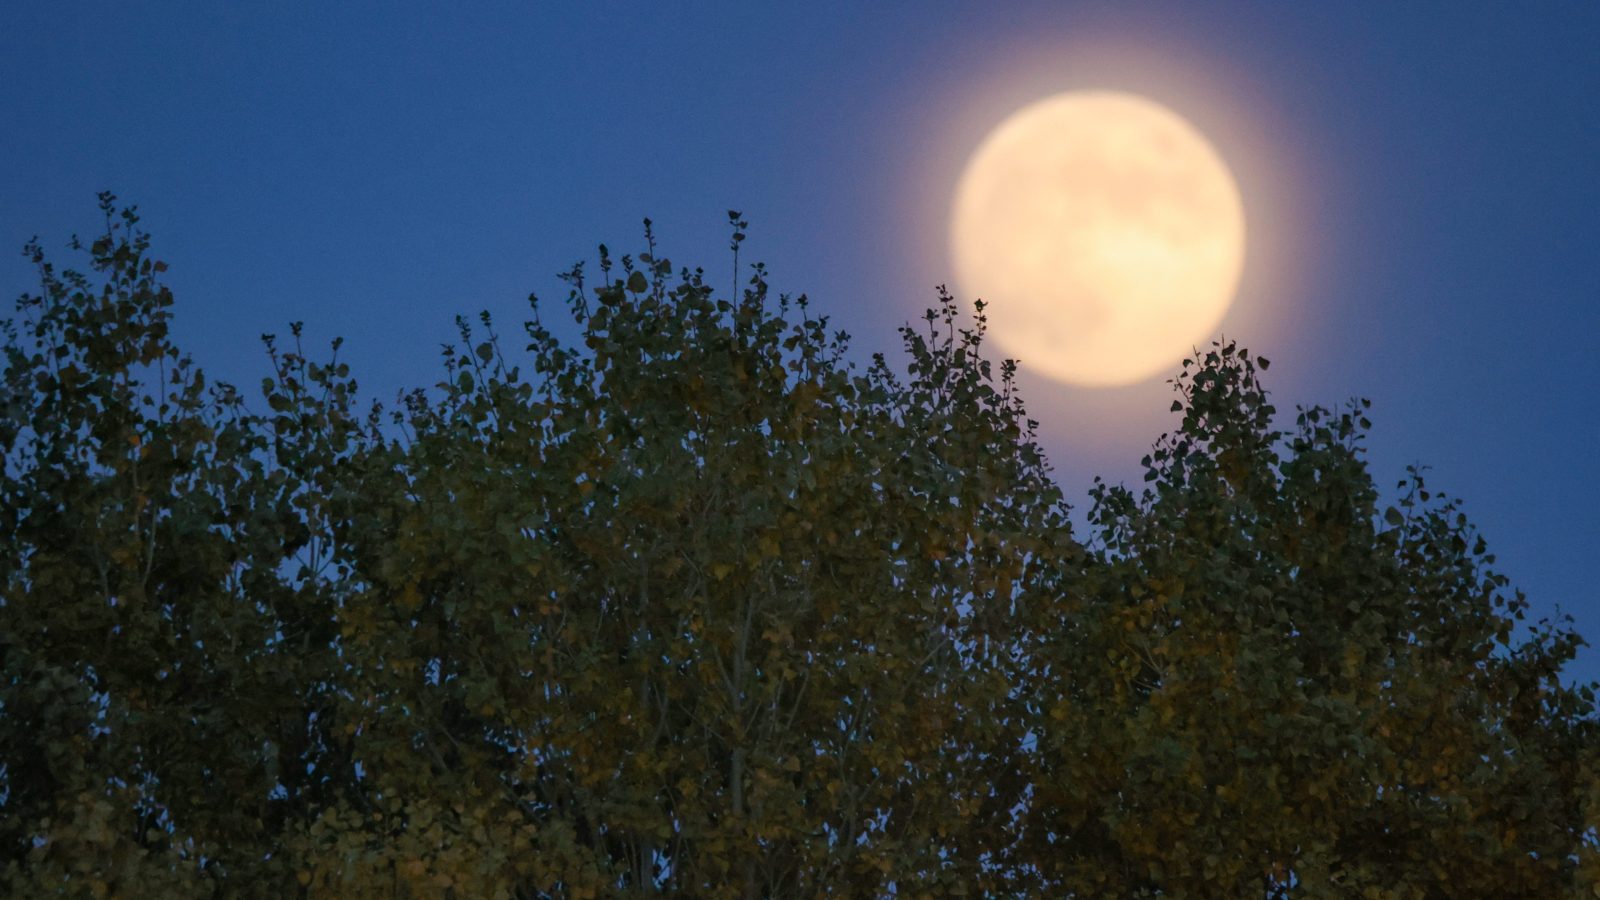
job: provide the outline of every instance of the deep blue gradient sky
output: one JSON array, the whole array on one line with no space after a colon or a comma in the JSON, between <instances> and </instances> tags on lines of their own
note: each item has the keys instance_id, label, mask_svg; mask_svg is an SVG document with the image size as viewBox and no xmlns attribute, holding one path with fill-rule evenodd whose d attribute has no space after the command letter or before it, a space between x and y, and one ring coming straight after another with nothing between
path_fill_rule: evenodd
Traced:
<instances>
[{"instance_id":1,"label":"deep blue gradient sky","mask_svg":"<svg viewBox=\"0 0 1600 900\"><path fill-rule=\"evenodd\" d=\"M530 289L560 299L555 273L604 243L636 250L641 217L653 217L668 256L727 280L725 209L738 208L753 222L745 259L765 259L780 290L806 293L868 352L895 349L894 327L916 316L951 276L944 229L956 172L987 129L1020 105L1065 89L1108 88L1140 92L1179 111L1212 139L1240 179L1251 235L1242 294L1222 330L1274 361L1268 383L1280 408L1372 398L1371 465L1386 488L1414 461L1431 465L1433 485L1463 499L1506 571L1545 615L1560 607L1600 640L1600 397L1600 5L1576 0L1532 5L1435 3L984 3L324 4L12 3L0 18L0 245L19 248L34 233L54 247L95 228L94 192L108 188L140 206L179 299L178 337L214 375L251 387L267 370L257 337L303 319L315 341L345 335L345 357L378 397L434 380L454 314L488 309L514 334ZM1024 373L1024 389L1064 488L1080 501L1094 474L1136 482L1138 457L1171 422L1162 381L1102 392L1062 387ZM12 298L33 284L22 257L0 255L0 291ZM1574 675L1600 678L1600 652L1589 650Z\"/></svg>"}]
</instances>

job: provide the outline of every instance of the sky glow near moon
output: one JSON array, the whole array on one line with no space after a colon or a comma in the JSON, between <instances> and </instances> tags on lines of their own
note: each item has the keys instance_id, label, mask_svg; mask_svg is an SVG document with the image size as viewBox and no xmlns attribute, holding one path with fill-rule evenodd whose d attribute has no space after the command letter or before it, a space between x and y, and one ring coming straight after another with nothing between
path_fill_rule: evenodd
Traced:
<instances>
[{"instance_id":1,"label":"sky glow near moon","mask_svg":"<svg viewBox=\"0 0 1600 900\"><path fill-rule=\"evenodd\" d=\"M1121 386L1172 373L1192 348L1209 343L1235 297L1243 265L1245 241L1244 209L1233 175L1209 142L1192 125L1161 105L1132 94L1104 91L1062 93L1021 108L990 132L967 163L957 185L950 223L951 250L958 285L969 298L985 300L991 338L1021 365L1059 381L1093 387Z\"/></svg>"}]
</instances>

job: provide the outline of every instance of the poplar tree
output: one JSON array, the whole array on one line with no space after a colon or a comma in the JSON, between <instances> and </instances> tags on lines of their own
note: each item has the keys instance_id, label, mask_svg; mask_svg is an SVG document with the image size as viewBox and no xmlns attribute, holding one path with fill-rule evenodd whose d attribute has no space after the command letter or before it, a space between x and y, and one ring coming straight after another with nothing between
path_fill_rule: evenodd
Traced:
<instances>
[{"instance_id":1,"label":"poplar tree","mask_svg":"<svg viewBox=\"0 0 1600 900\"><path fill-rule=\"evenodd\" d=\"M718 296L700 270L673 269L646 226L645 250L568 271L564 304L530 299L530 319L513 341L490 320L460 321L435 386L367 407L339 351L308 353L299 324L267 346L268 376L251 396L207 377L170 339L173 299L134 212L103 195L104 231L78 252L88 270L63 270L30 244L41 282L6 328L0 529L0 889L13 896L589 897L656 894L738 898L878 895L1550 897L1596 887L1596 722L1592 689L1560 680L1582 640L1562 621L1526 627L1527 609L1458 507L1411 473L1395 492L1378 491L1362 456L1366 407L1301 410L1285 432L1258 376L1268 363L1229 343L1197 355L1174 382L1182 424L1147 456L1144 488L1097 484L1081 536L1035 440L1010 364L984 358L982 306L970 321L944 291L920 327L902 329L903 355L852 365L848 343L806 299L772 294L763 266L737 266L745 222L731 215L738 296Z\"/></svg>"}]
</instances>

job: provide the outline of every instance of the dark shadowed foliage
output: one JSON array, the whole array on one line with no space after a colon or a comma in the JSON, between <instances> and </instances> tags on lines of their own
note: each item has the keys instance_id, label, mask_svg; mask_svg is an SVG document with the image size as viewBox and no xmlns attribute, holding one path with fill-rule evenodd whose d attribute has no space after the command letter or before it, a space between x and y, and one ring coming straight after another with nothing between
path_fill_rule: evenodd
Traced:
<instances>
[{"instance_id":1,"label":"dark shadowed foliage","mask_svg":"<svg viewBox=\"0 0 1600 900\"><path fill-rule=\"evenodd\" d=\"M590 897L665 893L728 898L879 895L1552 897L1597 884L1594 693L1558 679L1580 640L1561 623L1519 626L1525 609L1459 511L1411 473L1387 506L1363 463L1364 407L1303 410L1285 434L1256 375L1268 363L1228 343L1196 356L1175 381L1183 425L1154 446L1143 490L1097 485L1087 535L1075 536L1005 365L982 359L983 327L942 292L923 329L904 329L904 363L848 364L844 340L804 300L770 295L759 265L738 298L717 298L698 271L675 272L654 248L566 274L580 346L565 345L533 315L516 342L463 321L436 388L407 395L393 412L361 407L347 366L268 339L271 373L257 401L207 379L167 337L173 301L133 214L104 197L105 231L86 248L87 272L58 270L33 246L42 281L9 327L3 392L0 585L0 878L9 896Z\"/></svg>"}]
</instances>

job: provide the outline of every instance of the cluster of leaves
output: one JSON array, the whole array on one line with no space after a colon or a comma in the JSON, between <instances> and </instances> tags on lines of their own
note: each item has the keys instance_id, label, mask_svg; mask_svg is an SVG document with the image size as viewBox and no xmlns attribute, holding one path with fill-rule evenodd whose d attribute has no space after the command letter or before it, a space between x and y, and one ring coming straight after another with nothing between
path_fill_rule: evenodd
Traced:
<instances>
[{"instance_id":1,"label":"cluster of leaves","mask_svg":"<svg viewBox=\"0 0 1600 900\"><path fill-rule=\"evenodd\" d=\"M261 413L227 385L213 384L168 339L172 300L134 215L103 196L106 230L87 249L92 275L58 271L32 246L43 284L7 330L0 524L11 537L0 561L0 888L11 895L553 897L670 893L712 897L1058 895L1553 896L1597 883L1594 695L1558 680L1580 639L1558 624L1519 633L1526 602L1497 575L1465 518L1411 477L1400 505L1384 510L1361 458L1362 411L1303 410L1294 433L1280 434L1249 353L1218 345L1178 378L1183 425L1148 457L1146 489L1096 486L1089 542L1077 540L1013 386L1014 368L982 359L982 316L968 328L945 293L921 329L904 328L905 373L880 356L860 370L804 298L771 297L759 264L733 300L655 254L600 258L594 285L579 266L565 276L581 346L565 346L533 311L524 355L506 355L487 316L446 350L441 384L406 396L395 413L360 409L348 367L272 343Z\"/></svg>"}]
</instances>

